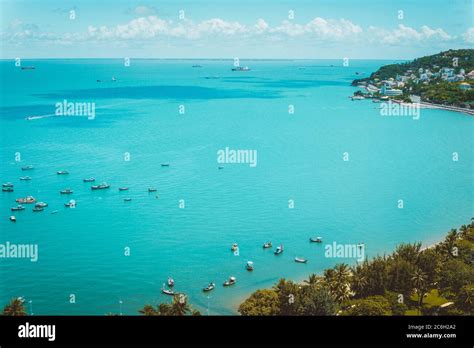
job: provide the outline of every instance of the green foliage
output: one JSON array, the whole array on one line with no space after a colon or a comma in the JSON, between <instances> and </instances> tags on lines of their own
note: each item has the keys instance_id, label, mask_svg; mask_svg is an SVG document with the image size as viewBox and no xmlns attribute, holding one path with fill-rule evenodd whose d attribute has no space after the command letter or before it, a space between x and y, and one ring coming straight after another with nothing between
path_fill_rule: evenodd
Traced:
<instances>
[{"instance_id":1,"label":"green foliage","mask_svg":"<svg viewBox=\"0 0 474 348\"><path fill-rule=\"evenodd\" d=\"M323 286L318 287L316 286L306 286L301 289L300 296L299 306L297 310L298 315L320 316L336 315L338 308L337 303L328 288Z\"/></svg>"},{"instance_id":2,"label":"green foliage","mask_svg":"<svg viewBox=\"0 0 474 348\"><path fill-rule=\"evenodd\" d=\"M474 283L474 269L472 266L465 263L459 259L451 259L444 263L441 268L441 275L438 286L444 295L451 297L455 294L459 293L460 289L464 286Z\"/></svg>"},{"instance_id":3,"label":"green foliage","mask_svg":"<svg viewBox=\"0 0 474 348\"><path fill-rule=\"evenodd\" d=\"M349 307L343 313L344 315L355 316L383 316L392 315L391 305L387 299L382 296L379 295L375 296L370 296L366 298L362 299L358 299L349 301L348 305Z\"/></svg>"},{"instance_id":4,"label":"green foliage","mask_svg":"<svg viewBox=\"0 0 474 348\"><path fill-rule=\"evenodd\" d=\"M172 303L164 303L158 304L156 308L151 305L147 304L143 308L139 310L139 313L146 316L178 316L191 315L195 316L200 315L199 311L192 308L188 301L188 297L183 294L175 295L173 297Z\"/></svg>"},{"instance_id":5,"label":"green foliage","mask_svg":"<svg viewBox=\"0 0 474 348\"><path fill-rule=\"evenodd\" d=\"M272 316L280 314L280 304L279 297L276 291L272 290L265 289L263 290L258 290L255 292L240 305L238 310L241 315L246 316Z\"/></svg>"},{"instance_id":6,"label":"green foliage","mask_svg":"<svg viewBox=\"0 0 474 348\"><path fill-rule=\"evenodd\" d=\"M10 303L5 306L3 310L2 315L7 316L26 316L27 314L26 310L24 307L24 302L22 299L18 298L15 298L11 299Z\"/></svg>"},{"instance_id":7,"label":"green foliage","mask_svg":"<svg viewBox=\"0 0 474 348\"><path fill-rule=\"evenodd\" d=\"M463 311L467 314L470 315L474 314L474 284L470 284L462 287L457 295L455 300L456 306L458 309Z\"/></svg>"},{"instance_id":8,"label":"green foliage","mask_svg":"<svg viewBox=\"0 0 474 348\"><path fill-rule=\"evenodd\" d=\"M350 268L345 264L338 264L333 268L325 270L322 277L312 274L302 285L282 279L272 289L278 298L279 315L330 315L336 312L338 306L343 306L342 315L434 315L444 313L448 315L472 314L474 274L474 268L472 264L472 254L474 250L474 221L469 225L463 225L459 232L454 229L449 232L444 240L435 247L421 250L421 243L399 245L391 255L374 257L371 261L366 260ZM448 298L454 299L456 306L442 308L438 307L447 302ZM253 310L258 311L259 304L249 301L254 308L246 309L249 313Z\"/></svg>"}]
</instances>

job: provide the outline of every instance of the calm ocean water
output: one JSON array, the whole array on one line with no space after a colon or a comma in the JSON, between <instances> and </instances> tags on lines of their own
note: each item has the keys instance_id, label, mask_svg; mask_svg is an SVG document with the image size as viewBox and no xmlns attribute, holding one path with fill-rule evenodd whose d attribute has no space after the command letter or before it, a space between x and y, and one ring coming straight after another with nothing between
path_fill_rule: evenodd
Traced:
<instances>
[{"instance_id":1,"label":"calm ocean water","mask_svg":"<svg viewBox=\"0 0 474 348\"><path fill-rule=\"evenodd\" d=\"M41 60L22 63L36 66L36 70L19 70L12 61L1 61L0 150L0 180L14 182L16 192L0 194L0 243L38 243L39 261L0 259L0 305L19 295L31 302L33 314L102 314L121 311L133 315L145 304L171 300L159 291L169 275L174 277L177 291L185 292L199 310L213 314L234 314L238 302L255 289L270 286L283 276L298 280L340 262L353 260L324 258L324 246L307 243L310 236L322 236L327 243L365 243L367 257L392 251L398 243L420 241L427 245L438 240L451 228L468 222L473 213L473 118L459 113L422 109L420 119L380 117L377 103L347 99L355 91L349 84L358 72L369 74L388 61L351 61L349 67L342 67L340 61L247 61L251 72L231 72L232 61L185 61L133 60L129 68L120 60ZM82 117L45 118L27 121L25 116L54 114L56 102L95 102L95 120ZM216 152L225 148L258 150L258 164L254 169L244 164L227 164L219 171ZM30 195L50 204L41 214L30 210L18 212L16 225L7 220L16 198ZM81 179L92 176L113 186L109 190L93 191ZM271 250L262 250L262 244L268 240L285 246L285 254L275 257ZM211 280L218 285L208 298L201 290ZM220 285L230 276L237 277L237 285L225 289ZM229 249L233 242L239 242L240 254L235 257ZM78 208L69 210L62 205L73 197ZM75 191L70 198L58 193L68 186ZM255 271L247 272L244 266L249 259L255 262ZM306 265L293 262L295 255L310 259ZM151 186L158 188L159 200L146 189ZM36 169L22 173L21 166L32 164ZM452 152L459 152L459 162L452 162ZM62 168L71 172L66 176L55 175ZM404 209L397 209L397 199L404 199ZM69 304L69 294L76 294L76 304ZM18 181L24 174L32 177L32 181ZM349 152L350 161L342 161L343 152ZM129 192L117 192L120 186L129 186ZM288 209L288 199L295 201L295 209ZM288 114L289 103L295 106L295 114ZM185 105L185 115L179 114L179 105ZM130 256L124 256L124 247L130 247ZM124 153L130 153L130 161L124 161ZM14 161L18 151L22 161ZM182 198L186 208L178 207Z\"/></svg>"}]
</instances>

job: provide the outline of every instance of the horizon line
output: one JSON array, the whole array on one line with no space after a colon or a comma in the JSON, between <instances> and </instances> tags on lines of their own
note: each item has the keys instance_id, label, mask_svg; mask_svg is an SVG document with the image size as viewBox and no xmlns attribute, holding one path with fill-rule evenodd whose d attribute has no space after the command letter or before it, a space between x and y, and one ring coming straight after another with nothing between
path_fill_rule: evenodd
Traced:
<instances>
[{"instance_id":1,"label":"horizon line","mask_svg":"<svg viewBox=\"0 0 474 348\"><path fill-rule=\"evenodd\" d=\"M176 57L168 58L146 57L14 57L10 58L0 58L0 60L11 60L15 61L15 59L19 58L22 60L55 60L72 59L76 60L83 59L115 59L122 60L126 58L137 60L210 60L229 61L233 61L235 58L194 58ZM276 58L245 58L239 57L239 61L246 60L276 61L290 61L313 60L342 60L345 58ZM349 56L349 60L378 60L397 61L401 61L414 60L415 58L406 59L402 58L350 58Z\"/></svg>"}]
</instances>

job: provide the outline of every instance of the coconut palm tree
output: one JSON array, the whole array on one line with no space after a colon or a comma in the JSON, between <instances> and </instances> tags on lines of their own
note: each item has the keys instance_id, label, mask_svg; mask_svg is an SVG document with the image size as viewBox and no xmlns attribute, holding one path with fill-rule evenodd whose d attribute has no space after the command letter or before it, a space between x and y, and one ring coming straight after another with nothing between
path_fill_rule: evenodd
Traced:
<instances>
[{"instance_id":1,"label":"coconut palm tree","mask_svg":"<svg viewBox=\"0 0 474 348\"><path fill-rule=\"evenodd\" d=\"M446 237L443 243L442 244L442 250L447 256L452 257L453 255L452 253L458 238L458 233L456 229L451 229L451 230Z\"/></svg>"},{"instance_id":2,"label":"coconut palm tree","mask_svg":"<svg viewBox=\"0 0 474 348\"><path fill-rule=\"evenodd\" d=\"M142 308L144 309L139 310L139 313L146 316L151 316L158 315L158 311L151 305L146 305Z\"/></svg>"},{"instance_id":3,"label":"coconut palm tree","mask_svg":"<svg viewBox=\"0 0 474 348\"><path fill-rule=\"evenodd\" d=\"M320 282L321 279L315 274L310 274L310 275L307 280L304 280L304 284L305 283L311 286L316 285Z\"/></svg>"},{"instance_id":4,"label":"coconut palm tree","mask_svg":"<svg viewBox=\"0 0 474 348\"><path fill-rule=\"evenodd\" d=\"M10 303L5 306L2 314L6 316L25 316L28 314L27 313L24 307L24 300L21 298L15 298L10 301Z\"/></svg>"},{"instance_id":5,"label":"coconut palm tree","mask_svg":"<svg viewBox=\"0 0 474 348\"><path fill-rule=\"evenodd\" d=\"M361 297L362 297L365 291L368 284L367 276L366 275L363 266L359 265L358 265L352 268L352 276L350 281L351 283L351 289L355 294L356 296Z\"/></svg>"},{"instance_id":6,"label":"coconut palm tree","mask_svg":"<svg viewBox=\"0 0 474 348\"><path fill-rule=\"evenodd\" d=\"M187 297L182 294L174 295L170 310L170 315L177 316L183 316L187 314L187 313L191 313L191 308L188 302Z\"/></svg>"},{"instance_id":7,"label":"coconut palm tree","mask_svg":"<svg viewBox=\"0 0 474 348\"><path fill-rule=\"evenodd\" d=\"M349 298L351 294L349 281L350 283L351 273L349 266L343 263L342 264L338 264L332 269L328 269L324 271L324 282L328 287L335 298L339 303Z\"/></svg>"},{"instance_id":8,"label":"coconut palm tree","mask_svg":"<svg viewBox=\"0 0 474 348\"><path fill-rule=\"evenodd\" d=\"M422 271L420 269L416 269L412 278L413 284L414 289L418 296L418 308L421 315L421 308L423 304L423 299L428 290L427 287L426 274Z\"/></svg>"}]
</instances>

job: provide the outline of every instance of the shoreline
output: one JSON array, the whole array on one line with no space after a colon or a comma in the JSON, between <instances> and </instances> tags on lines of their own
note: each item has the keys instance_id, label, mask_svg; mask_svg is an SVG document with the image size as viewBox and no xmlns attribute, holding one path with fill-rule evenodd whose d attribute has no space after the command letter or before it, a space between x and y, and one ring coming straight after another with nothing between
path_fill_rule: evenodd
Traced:
<instances>
[{"instance_id":1,"label":"shoreline","mask_svg":"<svg viewBox=\"0 0 474 348\"><path fill-rule=\"evenodd\" d=\"M230 301L232 310L234 310L236 316L240 316L240 313L238 311L238 307L257 290L268 289L268 287L264 287L253 291L244 296L238 296L234 299ZM285 278L292 281L299 285L305 285L304 280L306 280L310 274L315 274L318 276L322 276L325 269L321 272L314 272L310 273L305 276L294 278ZM420 252L430 249L435 248L438 244L443 243L444 237L436 242L429 242L429 244L422 242ZM398 245L404 242L400 242Z\"/></svg>"},{"instance_id":2,"label":"shoreline","mask_svg":"<svg viewBox=\"0 0 474 348\"><path fill-rule=\"evenodd\" d=\"M438 109L463 113L472 116L474 116L474 110L452 106L442 105L425 102L419 102L420 107L425 108L434 109Z\"/></svg>"}]
</instances>

